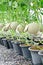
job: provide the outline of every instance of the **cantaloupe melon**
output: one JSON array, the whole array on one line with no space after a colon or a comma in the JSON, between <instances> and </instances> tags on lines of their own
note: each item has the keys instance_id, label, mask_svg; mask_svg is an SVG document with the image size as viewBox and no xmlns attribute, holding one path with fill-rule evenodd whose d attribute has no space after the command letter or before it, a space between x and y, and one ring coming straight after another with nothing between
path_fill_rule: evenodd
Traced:
<instances>
[{"instance_id":1,"label":"cantaloupe melon","mask_svg":"<svg viewBox=\"0 0 43 65\"><path fill-rule=\"evenodd\" d=\"M34 22L32 23L30 23L28 28L28 32L31 34L36 34L40 29L39 24Z\"/></svg>"}]
</instances>

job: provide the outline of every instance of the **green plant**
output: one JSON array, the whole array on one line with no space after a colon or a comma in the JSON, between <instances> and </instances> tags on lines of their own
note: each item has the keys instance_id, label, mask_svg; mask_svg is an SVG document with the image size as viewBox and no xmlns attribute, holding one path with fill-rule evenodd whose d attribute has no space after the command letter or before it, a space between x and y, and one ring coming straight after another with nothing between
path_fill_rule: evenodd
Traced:
<instances>
[{"instance_id":1,"label":"green plant","mask_svg":"<svg viewBox=\"0 0 43 65\"><path fill-rule=\"evenodd\" d=\"M17 21L20 23L21 22L25 22L25 21L29 23L33 21L39 22L40 21L41 23L40 17L39 19L40 12L38 12L38 9L40 11L40 8L43 8L43 0L0 0L0 22L4 22L2 21L6 22L5 21L9 22L10 21L11 22L16 20ZM31 16L30 10L34 11L34 12Z\"/></svg>"}]
</instances>

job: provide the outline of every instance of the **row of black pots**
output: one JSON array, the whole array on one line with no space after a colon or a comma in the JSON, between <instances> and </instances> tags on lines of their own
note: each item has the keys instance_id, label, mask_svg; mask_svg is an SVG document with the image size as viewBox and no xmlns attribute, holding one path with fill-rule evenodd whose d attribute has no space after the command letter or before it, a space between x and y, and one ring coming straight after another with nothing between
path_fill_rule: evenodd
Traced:
<instances>
[{"instance_id":1,"label":"row of black pots","mask_svg":"<svg viewBox=\"0 0 43 65\"><path fill-rule=\"evenodd\" d=\"M14 41L11 39L7 39L4 37L2 38L0 38L0 43L1 41L0 45L1 44L7 48L10 49L11 48L17 53L20 55L24 56L25 58L30 60L31 59L31 55L29 50L28 49L30 46L25 47L24 45L24 47L19 45L21 44L22 44L22 43L18 41Z\"/></svg>"},{"instance_id":2,"label":"row of black pots","mask_svg":"<svg viewBox=\"0 0 43 65\"><path fill-rule=\"evenodd\" d=\"M43 61L42 61L41 63L41 59L39 55L39 53L38 55L39 50L34 50L30 49L30 46L22 46L22 43L18 41L13 40L15 41L13 41L11 38L10 40L5 38L4 36L4 38L0 38L0 44L1 44L8 48L12 48L14 51L20 55L24 56L24 58L28 59L26 60L31 60L33 64L33 65L43 65L42 63ZM32 55L32 59L31 57ZM20 44L21 44L21 45L20 46ZM28 48L29 48L29 49L28 50ZM43 60L43 58L42 59Z\"/></svg>"},{"instance_id":3,"label":"row of black pots","mask_svg":"<svg viewBox=\"0 0 43 65\"><path fill-rule=\"evenodd\" d=\"M19 42L17 41L11 41L11 42L13 46L14 51L15 51L19 54L23 56L25 56L23 57L27 60L31 60L32 61L32 65L43 65L43 54L40 59L40 55L38 54L39 50L34 50L30 49L31 47L27 45L28 46L25 46ZM42 62L41 60L42 57Z\"/></svg>"}]
</instances>

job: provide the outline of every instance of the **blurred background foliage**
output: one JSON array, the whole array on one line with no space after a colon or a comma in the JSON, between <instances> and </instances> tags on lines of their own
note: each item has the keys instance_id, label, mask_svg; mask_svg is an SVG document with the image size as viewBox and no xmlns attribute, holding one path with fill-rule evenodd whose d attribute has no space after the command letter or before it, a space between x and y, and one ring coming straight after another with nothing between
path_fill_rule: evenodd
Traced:
<instances>
[{"instance_id":1,"label":"blurred background foliage","mask_svg":"<svg viewBox=\"0 0 43 65\"><path fill-rule=\"evenodd\" d=\"M41 15L43 15L43 8L42 10L43 6L43 0L0 0L0 22L7 22L18 21L19 23L24 22L29 22L27 23L34 21L38 22L42 22L42 18Z\"/></svg>"}]
</instances>

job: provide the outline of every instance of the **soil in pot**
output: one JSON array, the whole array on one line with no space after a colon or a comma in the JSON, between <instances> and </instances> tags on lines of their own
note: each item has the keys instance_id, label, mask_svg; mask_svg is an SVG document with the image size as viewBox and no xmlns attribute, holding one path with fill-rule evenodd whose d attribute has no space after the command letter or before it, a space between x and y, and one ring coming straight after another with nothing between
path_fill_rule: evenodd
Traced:
<instances>
[{"instance_id":1,"label":"soil in pot","mask_svg":"<svg viewBox=\"0 0 43 65\"><path fill-rule=\"evenodd\" d=\"M39 54L41 58L42 64L43 65L43 51L39 51L38 54Z\"/></svg>"},{"instance_id":2,"label":"soil in pot","mask_svg":"<svg viewBox=\"0 0 43 65\"><path fill-rule=\"evenodd\" d=\"M39 51L39 50L43 49L43 46L33 46L29 48L29 49L31 53L33 65L42 65L41 59L38 53Z\"/></svg>"},{"instance_id":3,"label":"soil in pot","mask_svg":"<svg viewBox=\"0 0 43 65\"><path fill-rule=\"evenodd\" d=\"M16 40L17 41L13 40L15 41L11 41L11 42L13 46L14 51L20 55L24 55L22 53L21 47L19 46L21 42L20 42Z\"/></svg>"},{"instance_id":4,"label":"soil in pot","mask_svg":"<svg viewBox=\"0 0 43 65\"><path fill-rule=\"evenodd\" d=\"M22 50L24 58L28 60L31 60L31 55L29 50L27 49L32 46L29 44L21 44L20 46Z\"/></svg>"}]
</instances>

